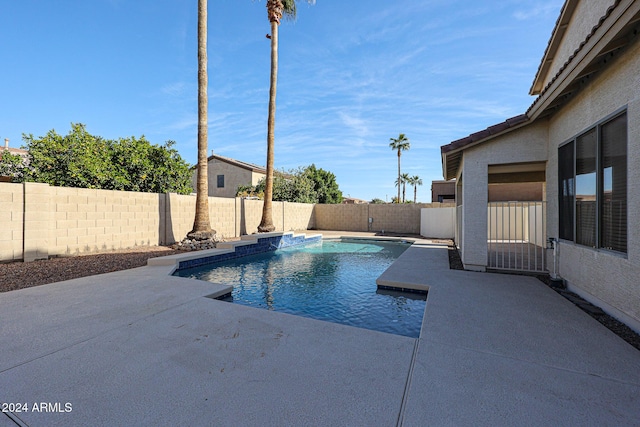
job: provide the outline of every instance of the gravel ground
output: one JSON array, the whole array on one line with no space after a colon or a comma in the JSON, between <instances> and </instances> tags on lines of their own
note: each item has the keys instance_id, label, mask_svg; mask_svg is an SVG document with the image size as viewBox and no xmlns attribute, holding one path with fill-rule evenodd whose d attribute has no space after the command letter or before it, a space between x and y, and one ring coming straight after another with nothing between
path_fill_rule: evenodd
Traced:
<instances>
[{"instance_id":1,"label":"gravel ground","mask_svg":"<svg viewBox=\"0 0 640 427\"><path fill-rule=\"evenodd\" d=\"M93 275L129 269L146 265L148 258L170 255L179 252L168 247L158 246L145 246L135 248L104 253L54 258L26 263L20 262L0 263L0 292L4 292L66 280Z\"/></svg>"}]
</instances>

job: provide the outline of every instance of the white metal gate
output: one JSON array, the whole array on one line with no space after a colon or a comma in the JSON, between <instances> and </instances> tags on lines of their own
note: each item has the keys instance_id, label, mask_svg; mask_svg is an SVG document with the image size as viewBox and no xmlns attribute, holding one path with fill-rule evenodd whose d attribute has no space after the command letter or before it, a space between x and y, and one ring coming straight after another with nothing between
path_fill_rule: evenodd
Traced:
<instances>
[{"instance_id":1,"label":"white metal gate","mask_svg":"<svg viewBox=\"0 0 640 427\"><path fill-rule=\"evenodd\" d=\"M547 268L545 252L546 244L546 222L545 218L546 202L490 202L488 206L488 262L487 267L491 269L508 270L532 272L545 272Z\"/></svg>"}]
</instances>

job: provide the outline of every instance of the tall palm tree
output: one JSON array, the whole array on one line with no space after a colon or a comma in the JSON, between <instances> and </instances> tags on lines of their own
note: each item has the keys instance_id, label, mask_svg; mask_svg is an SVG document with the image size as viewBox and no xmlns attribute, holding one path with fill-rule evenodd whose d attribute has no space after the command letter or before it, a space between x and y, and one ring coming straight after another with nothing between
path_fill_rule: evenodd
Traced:
<instances>
[{"instance_id":1,"label":"tall palm tree","mask_svg":"<svg viewBox=\"0 0 640 427\"><path fill-rule=\"evenodd\" d=\"M195 218L193 228L186 237L202 240L214 237L216 232L211 227L210 223L208 197L208 169L207 159L208 119L207 115L208 109L208 102L207 89L208 85L207 64L207 0L198 0L198 151Z\"/></svg>"},{"instance_id":2,"label":"tall palm tree","mask_svg":"<svg viewBox=\"0 0 640 427\"><path fill-rule=\"evenodd\" d=\"M407 151L410 147L410 143L408 138L402 133L400 133L398 138L390 138L390 142L389 146L390 146L392 150L397 150L398 164L398 182L402 181L401 180L401 151ZM400 187L398 184L398 193L397 200L400 204Z\"/></svg>"},{"instance_id":3,"label":"tall palm tree","mask_svg":"<svg viewBox=\"0 0 640 427\"><path fill-rule=\"evenodd\" d=\"M406 173L405 173L401 175L402 189L402 203L405 203L406 201L405 195L406 193L406 185L409 181L412 178Z\"/></svg>"},{"instance_id":4,"label":"tall palm tree","mask_svg":"<svg viewBox=\"0 0 640 427\"><path fill-rule=\"evenodd\" d=\"M412 177L408 180L408 183L414 187L414 203L417 203L417 187L418 185L422 185L423 183L422 179L418 176L417 175Z\"/></svg>"},{"instance_id":5,"label":"tall palm tree","mask_svg":"<svg viewBox=\"0 0 640 427\"><path fill-rule=\"evenodd\" d=\"M271 34L267 36L271 39L271 63L270 84L267 131L267 155L264 200L261 222L258 228L258 232L269 232L275 230L272 217L273 178L274 168L274 136L276 104L276 95L278 60L278 30L281 18L295 19L297 14L296 3L297 0L267 0L266 4L268 17L271 28ZM316 0L307 0L308 3L314 4Z\"/></svg>"}]
</instances>

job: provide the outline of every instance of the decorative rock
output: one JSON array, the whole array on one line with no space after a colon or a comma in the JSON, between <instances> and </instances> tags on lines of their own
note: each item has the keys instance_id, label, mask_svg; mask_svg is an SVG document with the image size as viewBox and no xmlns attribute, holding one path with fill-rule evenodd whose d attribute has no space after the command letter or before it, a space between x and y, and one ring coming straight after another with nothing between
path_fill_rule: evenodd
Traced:
<instances>
[{"instance_id":1,"label":"decorative rock","mask_svg":"<svg viewBox=\"0 0 640 427\"><path fill-rule=\"evenodd\" d=\"M173 249L187 251L197 251L201 250L212 249L216 247L217 242L222 241L218 239L217 235L214 234L212 238L204 239L191 239L187 237L171 246Z\"/></svg>"}]
</instances>

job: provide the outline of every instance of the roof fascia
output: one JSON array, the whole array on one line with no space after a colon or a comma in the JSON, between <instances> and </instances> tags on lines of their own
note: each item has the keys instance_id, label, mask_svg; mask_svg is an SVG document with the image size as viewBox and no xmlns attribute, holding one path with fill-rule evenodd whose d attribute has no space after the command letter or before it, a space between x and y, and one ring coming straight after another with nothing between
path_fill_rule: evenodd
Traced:
<instances>
[{"instance_id":1,"label":"roof fascia","mask_svg":"<svg viewBox=\"0 0 640 427\"><path fill-rule=\"evenodd\" d=\"M559 17L554 28L533 82L529 92L530 95L537 95L541 93L544 88L544 83L550 70L554 60L571 18L580 0L566 0L563 6Z\"/></svg>"}]
</instances>

